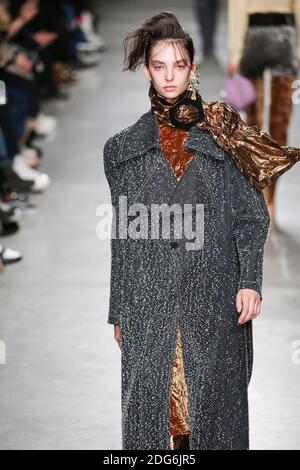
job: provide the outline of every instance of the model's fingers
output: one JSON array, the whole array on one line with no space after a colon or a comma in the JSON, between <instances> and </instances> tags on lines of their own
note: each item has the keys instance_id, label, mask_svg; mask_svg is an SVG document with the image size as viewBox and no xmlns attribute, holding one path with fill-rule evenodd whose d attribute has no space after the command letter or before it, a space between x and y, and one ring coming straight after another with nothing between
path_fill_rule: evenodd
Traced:
<instances>
[{"instance_id":1,"label":"model's fingers","mask_svg":"<svg viewBox=\"0 0 300 470\"><path fill-rule=\"evenodd\" d=\"M260 300L257 300L255 310L255 317L258 317L260 313Z\"/></svg>"},{"instance_id":2,"label":"model's fingers","mask_svg":"<svg viewBox=\"0 0 300 470\"><path fill-rule=\"evenodd\" d=\"M119 346L120 346L121 342L121 329L120 325L115 325L114 330L114 337Z\"/></svg>"},{"instance_id":3,"label":"model's fingers","mask_svg":"<svg viewBox=\"0 0 300 470\"><path fill-rule=\"evenodd\" d=\"M258 311L257 315L260 315L261 313L261 303L259 300L258 307Z\"/></svg>"},{"instance_id":4,"label":"model's fingers","mask_svg":"<svg viewBox=\"0 0 300 470\"><path fill-rule=\"evenodd\" d=\"M255 301L253 314L253 318L255 318L259 315L258 314L259 300L258 302L257 298Z\"/></svg>"},{"instance_id":5,"label":"model's fingers","mask_svg":"<svg viewBox=\"0 0 300 470\"><path fill-rule=\"evenodd\" d=\"M240 324L244 323L246 317L248 313L249 303L249 299L247 295L242 295L242 311L240 316L239 319L238 323Z\"/></svg>"},{"instance_id":6,"label":"model's fingers","mask_svg":"<svg viewBox=\"0 0 300 470\"><path fill-rule=\"evenodd\" d=\"M240 291L239 291L236 297L236 308L238 312L239 313L240 313L242 309L242 296Z\"/></svg>"},{"instance_id":7,"label":"model's fingers","mask_svg":"<svg viewBox=\"0 0 300 470\"><path fill-rule=\"evenodd\" d=\"M246 323L247 319L248 319L250 310L249 311L250 305L250 298L248 296L245 296L244 300L243 298L243 309L242 313L241 320L242 323Z\"/></svg>"},{"instance_id":8,"label":"model's fingers","mask_svg":"<svg viewBox=\"0 0 300 470\"><path fill-rule=\"evenodd\" d=\"M254 318L255 310L255 304L256 298L251 296L249 300L249 304L248 313L245 319L245 323L249 321Z\"/></svg>"}]
</instances>

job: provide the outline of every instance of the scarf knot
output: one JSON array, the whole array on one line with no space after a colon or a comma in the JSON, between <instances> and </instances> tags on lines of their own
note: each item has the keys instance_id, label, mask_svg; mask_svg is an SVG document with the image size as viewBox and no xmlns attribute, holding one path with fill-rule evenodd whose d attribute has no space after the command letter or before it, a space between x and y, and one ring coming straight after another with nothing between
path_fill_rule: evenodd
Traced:
<instances>
[{"instance_id":1,"label":"scarf knot","mask_svg":"<svg viewBox=\"0 0 300 470\"><path fill-rule=\"evenodd\" d=\"M205 119L205 116L203 108L202 99L199 93L195 90L189 90L187 87L181 94L174 98L166 98L158 94L151 81L148 95L151 102L151 110L156 116L160 124L168 124L172 126L182 128L188 130L197 123Z\"/></svg>"}]
</instances>

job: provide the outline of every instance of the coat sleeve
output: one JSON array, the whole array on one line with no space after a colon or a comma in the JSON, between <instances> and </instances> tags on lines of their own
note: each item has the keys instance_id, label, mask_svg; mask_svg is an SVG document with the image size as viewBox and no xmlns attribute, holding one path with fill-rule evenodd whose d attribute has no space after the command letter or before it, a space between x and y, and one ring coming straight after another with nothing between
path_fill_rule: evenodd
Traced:
<instances>
[{"instance_id":1,"label":"coat sleeve","mask_svg":"<svg viewBox=\"0 0 300 470\"><path fill-rule=\"evenodd\" d=\"M256 189L238 169L234 163L230 160L231 172L230 198L231 200L231 228L238 254L240 269L238 290L245 288L254 289L259 293L262 301L263 258L265 242L267 238L270 220L268 211L262 191Z\"/></svg>"},{"instance_id":2,"label":"coat sleeve","mask_svg":"<svg viewBox=\"0 0 300 470\"><path fill-rule=\"evenodd\" d=\"M124 296L125 282L124 270L125 262L125 239L117 238L118 234L117 226L119 207L118 201L120 190L120 185L117 166L115 158L118 152L120 143L120 134L116 134L108 139L105 144L103 150L103 162L105 175L110 188L111 202L113 210L110 239L111 264L110 273L110 284L109 309L107 323L112 324L121 324L122 305Z\"/></svg>"}]
</instances>

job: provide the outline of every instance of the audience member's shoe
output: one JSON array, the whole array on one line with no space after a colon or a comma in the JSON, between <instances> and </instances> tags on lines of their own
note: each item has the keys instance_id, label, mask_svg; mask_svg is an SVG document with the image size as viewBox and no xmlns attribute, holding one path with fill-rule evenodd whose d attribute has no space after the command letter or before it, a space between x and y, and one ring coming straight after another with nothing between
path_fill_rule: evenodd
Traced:
<instances>
[{"instance_id":1,"label":"audience member's shoe","mask_svg":"<svg viewBox=\"0 0 300 470\"><path fill-rule=\"evenodd\" d=\"M42 113L40 113L37 118L37 123L35 128L36 134L40 137L48 136L49 134L53 134L57 126L57 120L55 117L46 115Z\"/></svg>"},{"instance_id":2,"label":"audience member's shoe","mask_svg":"<svg viewBox=\"0 0 300 470\"><path fill-rule=\"evenodd\" d=\"M96 52L96 53L88 53L77 52L76 57L77 55L77 59L76 66L78 69L82 69L95 66L96 65L98 65L101 59L101 54Z\"/></svg>"},{"instance_id":3,"label":"audience member's shoe","mask_svg":"<svg viewBox=\"0 0 300 470\"><path fill-rule=\"evenodd\" d=\"M95 32L94 26L93 24L94 20L94 16L90 11L86 10L86 11L81 12L80 19L80 28L82 32L83 32L87 42L93 43L98 49L98 51L102 51L106 50L106 45L103 38Z\"/></svg>"},{"instance_id":4,"label":"audience member's shoe","mask_svg":"<svg viewBox=\"0 0 300 470\"><path fill-rule=\"evenodd\" d=\"M31 178L23 178L16 172L14 168L9 165L4 166L6 167L0 167L0 181L4 187L13 191L20 192L29 192L32 188L35 181Z\"/></svg>"},{"instance_id":5,"label":"audience member's shoe","mask_svg":"<svg viewBox=\"0 0 300 470\"><path fill-rule=\"evenodd\" d=\"M20 261L22 258L22 256L20 252L13 250L9 248L6 248L2 245L0 245L0 258L3 264L4 265L11 264Z\"/></svg>"},{"instance_id":6,"label":"audience member's shoe","mask_svg":"<svg viewBox=\"0 0 300 470\"><path fill-rule=\"evenodd\" d=\"M0 236L2 237L14 235L15 233L19 231L20 228L18 223L16 222L2 222L0 228Z\"/></svg>"},{"instance_id":7,"label":"audience member's shoe","mask_svg":"<svg viewBox=\"0 0 300 470\"><path fill-rule=\"evenodd\" d=\"M13 166L15 172L24 180L29 179L35 181L30 191L37 192L42 192L48 187L50 183L50 179L48 175L40 172L34 169L29 167L24 161L20 155L14 157Z\"/></svg>"},{"instance_id":8,"label":"audience member's shoe","mask_svg":"<svg viewBox=\"0 0 300 470\"><path fill-rule=\"evenodd\" d=\"M22 211L18 208L14 208L9 205L9 204L2 202L0 202L0 220L4 222L19 222L22 216Z\"/></svg>"},{"instance_id":9,"label":"audience member's shoe","mask_svg":"<svg viewBox=\"0 0 300 470\"><path fill-rule=\"evenodd\" d=\"M14 214L15 209L12 208L8 205L4 203L0 203L0 220L4 222L9 221L10 221L10 219Z\"/></svg>"},{"instance_id":10,"label":"audience member's shoe","mask_svg":"<svg viewBox=\"0 0 300 470\"><path fill-rule=\"evenodd\" d=\"M36 205L30 202L29 202L28 198L24 198L28 194L12 192L7 192L2 194L2 200L8 205L12 208L18 208L22 211L26 211L31 210L36 208Z\"/></svg>"},{"instance_id":11,"label":"audience member's shoe","mask_svg":"<svg viewBox=\"0 0 300 470\"><path fill-rule=\"evenodd\" d=\"M53 67L53 78L56 83L59 84L69 85L74 83L78 81L77 73L70 65L63 63L59 62L55 62L52 67Z\"/></svg>"},{"instance_id":12,"label":"audience member's shoe","mask_svg":"<svg viewBox=\"0 0 300 470\"><path fill-rule=\"evenodd\" d=\"M77 52L82 53L100 53L101 47L98 42L88 41L84 41L86 42L81 42L76 44L76 48Z\"/></svg>"}]
</instances>

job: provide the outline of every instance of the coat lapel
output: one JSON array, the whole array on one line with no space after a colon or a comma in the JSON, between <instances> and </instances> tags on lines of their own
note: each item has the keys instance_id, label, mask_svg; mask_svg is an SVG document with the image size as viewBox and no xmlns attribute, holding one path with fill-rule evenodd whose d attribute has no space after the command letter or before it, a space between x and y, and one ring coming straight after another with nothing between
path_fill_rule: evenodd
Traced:
<instances>
[{"instance_id":1,"label":"coat lapel","mask_svg":"<svg viewBox=\"0 0 300 470\"><path fill-rule=\"evenodd\" d=\"M205 172L202 159L211 158L218 160L224 160L224 155L225 151L215 142L210 132L194 126L190 129L186 143L186 148L195 150L195 154L181 178L177 181L171 167L162 152L159 136L159 129L156 117L151 110L143 114L135 124L126 128L117 159L119 163L128 161L137 158L137 162L151 152L155 160L155 164L147 175L145 175L145 179L141 186L133 198L133 203L139 202L148 205L152 203L160 204L167 203L171 206L173 203L186 204L191 204L202 203L208 205L213 204L213 198L209 182Z\"/></svg>"},{"instance_id":2,"label":"coat lapel","mask_svg":"<svg viewBox=\"0 0 300 470\"><path fill-rule=\"evenodd\" d=\"M150 110L143 114L135 124L126 128L123 140L118 157L119 162L144 155L151 149L155 147L160 149L159 130L157 120L155 114ZM194 126L190 129L186 144L187 148L195 150L219 160L223 160L225 151L215 142L210 132L206 130Z\"/></svg>"}]
</instances>

